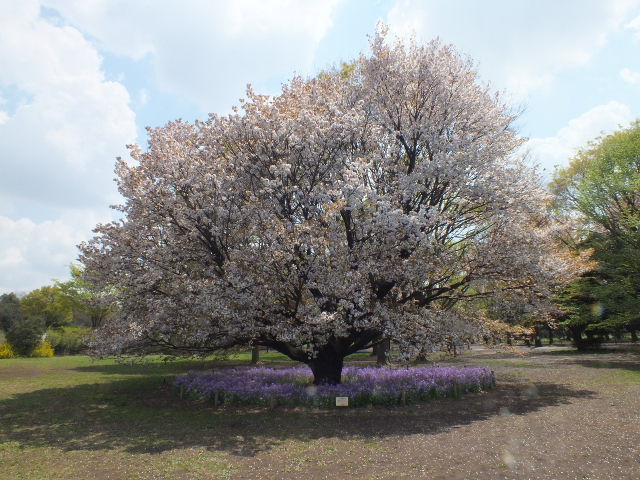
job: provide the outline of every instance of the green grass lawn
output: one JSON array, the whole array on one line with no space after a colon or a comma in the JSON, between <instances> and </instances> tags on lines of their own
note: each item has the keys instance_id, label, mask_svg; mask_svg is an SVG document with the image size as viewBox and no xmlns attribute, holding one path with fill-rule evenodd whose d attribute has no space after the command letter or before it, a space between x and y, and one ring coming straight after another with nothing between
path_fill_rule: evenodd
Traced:
<instances>
[{"instance_id":1,"label":"green grass lawn","mask_svg":"<svg viewBox=\"0 0 640 480\"><path fill-rule=\"evenodd\" d=\"M0 479L56 479L100 477L101 473L111 472L109 478L170 478L174 474L177 479L186 472L224 478L231 466L219 455L207 454L200 442L191 440L194 434L202 439L202 430L212 433L223 419L204 410L186 409L174 404L169 385L175 376L189 370L210 368L212 362L182 360L167 362L152 358L145 364L121 364L111 360L94 360L86 356L12 359L0 361ZM153 473L163 472L160 477Z\"/></svg>"},{"instance_id":2,"label":"green grass lawn","mask_svg":"<svg viewBox=\"0 0 640 480\"><path fill-rule=\"evenodd\" d=\"M162 478L228 478L232 467L228 457L230 452L260 448L243 442L231 434L241 426L255 432L268 431L274 420L273 412L258 412L248 415L226 411L214 411L207 405L187 404L176 397L170 386L175 376L191 370L207 370L221 364L213 360L178 360L166 362L157 357L147 358L144 363L119 363L114 360L96 360L86 356L64 356L49 358L24 358L0 360L0 479L43 479L95 478L109 472L105 478L131 479ZM294 364L280 353L261 352L261 361L266 365ZM250 352L233 355L222 363L226 365L248 365ZM288 412L287 421L305 423L304 414ZM354 359L367 359L369 354L355 354ZM280 411L275 417L286 415Z\"/></svg>"}]
</instances>

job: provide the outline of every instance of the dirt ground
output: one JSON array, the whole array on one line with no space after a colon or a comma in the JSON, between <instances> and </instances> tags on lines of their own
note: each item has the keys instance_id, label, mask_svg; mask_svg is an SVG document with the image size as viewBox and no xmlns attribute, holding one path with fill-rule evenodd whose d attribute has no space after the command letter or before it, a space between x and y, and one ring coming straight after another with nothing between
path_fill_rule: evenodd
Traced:
<instances>
[{"instance_id":1,"label":"dirt ground","mask_svg":"<svg viewBox=\"0 0 640 480\"><path fill-rule=\"evenodd\" d=\"M609 346L601 351L581 354L564 347L529 349L497 350L475 347L456 358L440 358L439 365L483 365L495 370L498 381L496 390L409 406L321 410L307 409L215 409L208 405L178 399L166 383L179 371L180 365L135 370L121 365L90 364L88 360L27 361L4 370L0 392L0 480L108 479L113 480L186 479L488 479L544 479L573 480L640 479L640 347Z\"/></svg>"},{"instance_id":2,"label":"dirt ground","mask_svg":"<svg viewBox=\"0 0 640 480\"><path fill-rule=\"evenodd\" d=\"M521 348L514 351L496 351L479 348L445 364L487 365L497 373L498 385L494 391L466 396L457 400L445 399L417 406L398 408L342 411L316 415L318 426L313 432L314 437L305 442L282 435L282 443L265 448L240 447L232 461L236 479L360 478L379 479L598 479L640 479L640 352L613 347L602 352L579 355L569 349L548 347L537 349ZM275 425L275 429L292 427ZM251 444L251 434L245 440Z\"/></svg>"}]
</instances>

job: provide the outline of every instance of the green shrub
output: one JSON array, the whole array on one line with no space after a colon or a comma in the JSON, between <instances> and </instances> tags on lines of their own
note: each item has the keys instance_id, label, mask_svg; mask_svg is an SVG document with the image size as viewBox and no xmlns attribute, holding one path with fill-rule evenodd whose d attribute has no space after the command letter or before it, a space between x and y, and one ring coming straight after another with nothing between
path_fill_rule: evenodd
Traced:
<instances>
[{"instance_id":1,"label":"green shrub","mask_svg":"<svg viewBox=\"0 0 640 480\"><path fill-rule=\"evenodd\" d=\"M3 359L14 358L16 355L13 349L10 344L6 343L0 343L0 359Z\"/></svg>"},{"instance_id":2,"label":"green shrub","mask_svg":"<svg viewBox=\"0 0 640 480\"><path fill-rule=\"evenodd\" d=\"M48 341L43 341L33 349L30 355L32 357L52 357L54 354L54 350L51 345Z\"/></svg>"},{"instance_id":3,"label":"green shrub","mask_svg":"<svg viewBox=\"0 0 640 480\"><path fill-rule=\"evenodd\" d=\"M75 354L80 353L87 348L86 341L91 332L91 329L86 327L59 327L57 328L50 328L47 332L47 340L53 348L56 354Z\"/></svg>"},{"instance_id":4,"label":"green shrub","mask_svg":"<svg viewBox=\"0 0 640 480\"><path fill-rule=\"evenodd\" d=\"M6 294L0 295L0 328L6 332L17 322L21 320L23 317L21 310L20 299L13 293Z\"/></svg>"},{"instance_id":5,"label":"green shrub","mask_svg":"<svg viewBox=\"0 0 640 480\"><path fill-rule=\"evenodd\" d=\"M33 316L15 323L9 330L6 335L7 340L17 354L27 356L42 342L45 329L44 322L42 318L38 316Z\"/></svg>"}]
</instances>

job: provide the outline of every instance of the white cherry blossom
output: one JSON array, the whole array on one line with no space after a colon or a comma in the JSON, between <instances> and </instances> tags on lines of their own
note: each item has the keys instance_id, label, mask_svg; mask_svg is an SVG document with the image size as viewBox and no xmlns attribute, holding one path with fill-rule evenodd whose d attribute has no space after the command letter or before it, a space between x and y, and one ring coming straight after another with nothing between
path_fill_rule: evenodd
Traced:
<instances>
[{"instance_id":1,"label":"white cherry blossom","mask_svg":"<svg viewBox=\"0 0 640 480\"><path fill-rule=\"evenodd\" d=\"M96 237L81 248L89 280L116 292L121 314L109 322L98 336L98 352L146 351L159 347L195 354L247 344L268 346L311 366L317 382L339 383L343 357L390 337L409 356L464 334L480 320L462 318L456 304L483 295L515 294L542 299L556 286L568 281L581 269L581 261L565 253L555 241L563 226L554 224L547 214L548 197L535 171L514 156L523 141L512 127L517 115L478 79L472 64L450 46L434 41L426 45L388 42L383 28L371 41L371 54L360 56L353 71L328 71L313 79L293 78L278 97L261 96L248 89L248 99L228 117L213 116L194 125L179 120L149 131L149 151L132 146L133 165L120 159L116 169L118 185L124 198L123 221L96 227Z\"/></svg>"}]
</instances>

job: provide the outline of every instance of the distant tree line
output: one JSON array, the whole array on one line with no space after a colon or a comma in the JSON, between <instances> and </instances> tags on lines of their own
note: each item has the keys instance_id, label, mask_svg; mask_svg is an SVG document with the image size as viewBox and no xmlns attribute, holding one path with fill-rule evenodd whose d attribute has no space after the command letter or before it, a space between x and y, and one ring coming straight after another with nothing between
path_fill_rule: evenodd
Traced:
<instances>
[{"instance_id":1,"label":"distant tree line","mask_svg":"<svg viewBox=\"0 0 640 480\"><path fill-rule=\"evenodd\" d=\"M563 240L576 251L590 251L594 263L592 268L558 294L559 325L568 329L577 348L587 348L596 346L610 335L618 338L628 333L633 341L637 341L637 332L640 327L640 120L629 127L593 141L572 159L568 167L557 171L550 187L555 196L554 211L559 218L575 224L573 236Z\"/></svg>"},{"instance_id":2,"label":"distant tree line","mask_svg":"<svg viewBox=\"0 0 640 480\"><path fill-rule=\"evenodd\" d=\"M100 327L103 323L115 310L103 292L96 291L82 279L82 267L78 265L70 265L71 279L65 282L56 281L53 285L49 285L36 289L21 297L14 293L0 294L0 327L10 348L3 350L15 355L29 355L45 341L56 353L77 353L86 348L88 336L93 329Z\"/></svg>"}]
</instances>

